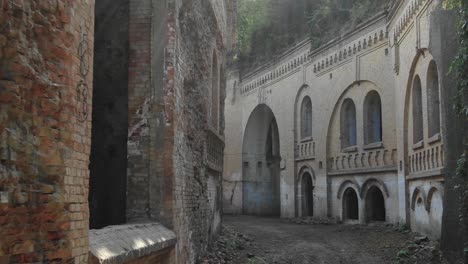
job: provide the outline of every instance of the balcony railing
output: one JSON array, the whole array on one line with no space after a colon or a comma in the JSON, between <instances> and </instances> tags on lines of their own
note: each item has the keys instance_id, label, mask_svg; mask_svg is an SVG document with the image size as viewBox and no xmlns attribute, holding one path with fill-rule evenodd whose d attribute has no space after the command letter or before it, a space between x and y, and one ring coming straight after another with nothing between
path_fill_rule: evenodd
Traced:
<instances>
[{"instance_id":1,"label":"balcony railing","mask_svg":"<svg viewBox=\"0 0 468 264\"><path fill-rule=\"evenodd\" d=\"M412 174L417 173L439 169L444 167L444 161L443 144L442 143L421 149L410 152L408 166L409 164L409 172Z\"/></svg>"},{"instance_id":2,"label":"balcony railing","mask_svg":"<svg viewBox=\"0 0 468 264\"><path fill-rule=\"evenodd\" d=\"M356 171L372 169L396 169L397 165L396 156L396 149L378 149L380 150L375 150L352 153L345 154L328 158L328 167L331 173L335 172L338 173L342 172L344 173L348 171Z\"/></svg>"},{"instance_id":3,"label":"balcony railing","mask_svg":"<svg viewBox=\"0 0 468 264\"><path fill-rule=\"evenodd\" d=\"M205 162L209 168L215 171L221 172L223 169L224 145L224 141L221 136L220 136L215 132L210 129L207 129L207 138L205 144Z\"/></svg>"},{"instance_id":4,"label":"balcony railing","mask_svg":"<svg viewBox=\"0 0 468 264\"><path fill-rule=\"evenodd\" d=\"M304 142L300 142L300 143L296 145L295 154L296 161L297 160L303 160L314 159L315 157L315 142L313 141L308 141Z\"/></svg>"}]
</instances>

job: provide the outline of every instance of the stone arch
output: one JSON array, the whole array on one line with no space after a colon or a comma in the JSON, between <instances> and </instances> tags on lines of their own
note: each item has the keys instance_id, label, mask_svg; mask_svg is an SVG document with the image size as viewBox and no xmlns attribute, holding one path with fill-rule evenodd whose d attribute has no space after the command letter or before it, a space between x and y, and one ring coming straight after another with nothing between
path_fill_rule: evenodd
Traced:
<instances>
[{"instance_id":1,"label":"stone arch","mask_svg":"<svg viewBox=\"0 0 468 264\"><path fill-rule=\"evenodd\" d=\"M416 187L413 191L411 198L411 203L410 205L412 210L414 211L419 196L422 200L423 204L427 211L427 202L426 195L423 189L419 187Z\"/></svg>"},{"instance_id":2,"label":"stone arch","mask_svg":"<svg viewBox=\"0 0 468 264\"><path fill-rule=\"evenodd\" d=\"M301 167L296 177L296 187L297 185L296 194L296 209L298 213L298 216L312 216L313 214L314 201L313 200L314 195L313 194L313 190L315 187L316 178L314 170L310 166L306 165ZM305 183L311 184L306 189ZM309 199L305 199L307 195ZM305 201L310 202L305 204ZM303 181L306 180L307 182Z\"/></svg>"},{"instance_id":3,"label":"stone arch","mask_svg":"<svg viewBox=\"0 0 468 264\"><path fill-rule=\"evenodd\" d=\"M365 144L380 142L382 141L382 107L381 98L378 92L374 90L368 92L364 100L364 108L363 106L364 112L363 114L364 118L364 138Z\"/></svg>"},{"instance_id":4,"label":"stone arch","mask_svg":"<svg viewBox=\"0 0 468 264\"><path fill-rule=\"evenodd\" d=\"M357 127L356 112L356 108L355 104L353 100L347 97L343 102L341 109L340 121L341 137L341 145L343 149L348 147L357 145Z\"/></svg>"},{"instance_id":5,"label":"stone arch","mask_svg":"<svg viewBox=\"0 0 468 264\"><path fill-rule=\"evenodd\" d=\"M361 199L365 199L368 191L369 191L369 189L375 186L380 189L380 190L384 196L384 198L388 198L389 197L389 193L386 184L381 181L377 179L371 178L373 179L368 179L362 186L360 191L360 195Z\"/></svg>"},{"instance_id":6,"label":"stone arch","mask_svg":"<svg viewBox=\"0 0 468 264\"><path fill-rule=\"evenodd\" d=\"M356 190L352 187L348 187L343 191L342 208L342 219L343 221L348 220L359 220L359 201L358 196Z\"/></svg>"},{"instance_id":7,"label":"stone arch","mask_svg":"<svg viewBox=\"0 0 468 264\"><path fill-rule=\"evenodd\" d=\"M426 209L430 214L433 200L434 194L439 193L442 200L443 200L444 195L443 190L441 187L439 190L439 188L432 186L434 187L431 187L428 193L426 201Z\"/></svg>"},{"instance_id":8,"label":"stone arch","mask_svg":"<svg viewBox=\"0 0 468 264\"><path fill-rule=\"evenodd\" d=\"M377 221L386 221L386 200L382 191L377 185L371 185L366 192L364 200L365 216L367 217L365 218L366 222Z\"/></svg>"},{"instance_id":9,"label":"stone arch","mask_svg":"<svg viewBox=\"0 0 468 264\"><path fill-rule=\"evenodd\" d=\"M347 188L353 188L358 195L361 191L360 187L359 186L356 181L352 180L345 180L340 186L337 193L337 197L338 199L342 199L344 192Z\"/></svg>"},{"instance_id":10,"label":"stone arch","mask_svg":"<svg viewBox=\"0 0 468 264\"><path fill-rule=\"evenodd\" d=\"M242 155L243 167L242 173L243 181L243 213L251 215L280 216L280 147L279 140L280 138L275 116L270 108L265 104L259 104L251 113L244 131Z\"/></svg>"},{"instance_id":11,"label":"stone arch","mask_svg":"<svg viewBox=\"0 0 468 264\"><path fill-rule=\"evenodd\" d=\"M301 125L302 119L302 106L305 97L309 97L311 99L307 94L308 91L309 93L309 89L310 87L308 85L304 84L299 89L296 95L295 101L294 116L294 127L296 131L295 136L295 142L299 142L302 138L302 123Z\"/></svg>"},{"instance_id":12,"label":"stone arch","mask_svg":"<svg viewBox=\"0 0 468 264\"><path fill-rule=\"evenodd\" d=\"M301 139L311 138L312 136L312 102L310 96L306 96L302 99L301 108L300 124L301 128Z\"/></svg>"},{"instance_id":13,"label":"stone arch","mask_svg":"<svg viewBox=\"0 0 468 264\"><path fill-rule=\"evenodd\" d=\"M440 91L439 84L438 69L436 64L433 59L429 64L427 75L427 95L428 117L428 121L429 137L432 137L439 133L440 133Z\"/></svg>"},{"instance_id":14,"label":"stone arch","mask_svg":"<svg viewBox=\"0 0 468 264\"><path fill-rule=\"evenodd\" d=\"M368 80L359 80L352 83L348 86L340 93L334 94L332 99L330 99L334 104L333 110L329 112L327 116L328 124L325 132L327 136L326 149L326 156L329 157L333 154L336 154L337 149L340 148L340 153L343 149L341 143L341 139L337 138L335 133L338 132L341 138L341 108L345 100L349 98L350 90L355 89L360 89L364 86L367 91L375 90L380 94L382 94L382 90L377 84L372 81ZM359 134L356 135L357 139L359 138ZM335 146L335 142L337 143ZM362 111L358 112L361 113Z\"/></svg>"},{"instance_id":15,"label":"stone arch","mask_svg":"<svg viewBox=\"0 0 468 264\"><path fill-rule=\"evenodd\" d=\"M429 53L427 48L424 48L417 51L412 61L408 79L407 78L406 88L404 110L404 121L403 126L404 138L403 136L404 149L407 151L404 151L404 159L407 164L409 156L409 150L412 149L414 140L412 138L413 131L410 131L412 127L410 125L412 111L411 107L412 95L413 88L416 75L422 76L427 69L427 68L422 67L426 61L430 61L434 59L430 53ZM404 167L406 174L409 167L408 165ZM425 68L423 70L419 68Z\"/></svg>"}]
</instances>

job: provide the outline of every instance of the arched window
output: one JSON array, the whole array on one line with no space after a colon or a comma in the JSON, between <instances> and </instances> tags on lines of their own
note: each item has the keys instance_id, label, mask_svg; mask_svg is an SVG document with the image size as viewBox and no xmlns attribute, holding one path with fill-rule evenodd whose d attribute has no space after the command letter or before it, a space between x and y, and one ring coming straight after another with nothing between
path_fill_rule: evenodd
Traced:
<instances>
[{"instance_id":1,"label":"arched window","mask_svg":"<svg viewBox=\"0 0 468 264\"><path fill-rule=\"evenodd\" d=\"M437 67L434 61L431 61L428 71L427 78L427 94L428 116L428 121L429 137L432 137L439 133L440 133L440 102L439 85L438 72Z\"/></svg>"},{"instance_id":2,"label":"arched window","mask_svg":"<svg viewBox=\"0 0 468 264\"><path fill-rule=\"evenodd\" d=\"M350 99L346 99L343 103L341 110L341 130L342 148L353 146L357 145L356 128L356 110L354 102Z\"/></svg>"},{"instance_id":3,"label":"arched window","mask_svg":"<svg viewBox=\"0 0 468 264\"><path fill-rule=\"evenodd\" d=\"M365 99L364 106L364 123L365 143L368 144L382 141L382 121L381 100L379 95L376 91L372 91L367 94Z\"/></svg>"},{"instance_id":4,"label":"arched window","mask_svg":"<svg viewBox=\"0 0 468 264\"><path fill-rule=\"evenodd\" d=\"M310 97L306 96L303 100L302 102L301 109L301 138L303 139L312 137L312 103Z\"/></svg>"},{"instance_id":5,"label":"arched window","mask_svg":"<svg viewBox=\"0 0 468 264\"><path fill-rule=\"evenodd\" d=\"M212 72L211 76L212 80L211 93L211 123L214 129L218 129L219 104L219 71L218 62L217 58L216 51L213 51L212 68Z\"/></svg>"},{"instance_id":6,"label":"arched window","mask_svg":"<svg viewBox=\"0 0 468 264\"><path fill-rule=\"evenodd\" d=\"M413 128L413 143L415 144L423 140L423 118L422 97L422 93L421 82L419 76L416 76L413 83L412 96L412 106Z\"/></svg>"}]
</instances>

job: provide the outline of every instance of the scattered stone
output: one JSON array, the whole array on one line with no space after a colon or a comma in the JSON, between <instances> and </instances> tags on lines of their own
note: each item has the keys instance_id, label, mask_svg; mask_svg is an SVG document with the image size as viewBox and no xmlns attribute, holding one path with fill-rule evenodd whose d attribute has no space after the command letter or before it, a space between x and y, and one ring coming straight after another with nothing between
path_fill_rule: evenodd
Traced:
<instances>
[{"instance_id":1,"label":"scattered stone","mask_svg":"<svg viewBox=\"0 0 468 264\"><path fill-rule=\"evenodd\" d=\"M327 218L307 217L300 217L298 218L290 218L283 221L293 223L299 224L306 225L325 225L338 224L337 220L332 218Z\"/></svg>"},{"instance_id":2,"label":"scattered stone","mask_svg":"<svg viewBox=\"0 0 468 264\"><path fill-rule=\"evenodd\" d=\"M243 253L245 249L252 247L253 238L247 235L239 233L227 226L223 226L221 233L216 242L209 248L207 253L202 257L201 257L197 263L202 264L218 264L233 263L233 260L237 260L236 261L249 258L250 259L256 256L250 252L246 253Z\"/></svg>"},{"instance_id":3,"label":"scattered stone","mask_svg":"<svg viewBox=\"0 0 468 264\"><path fill-rule=\"evenodd\" d=\"M419 245L420 244L423 242L427 242L428 241L428 237L426 236L419 236L421 237L416 237L415 239L415 243Z\"/></svg>"}]
</instances>

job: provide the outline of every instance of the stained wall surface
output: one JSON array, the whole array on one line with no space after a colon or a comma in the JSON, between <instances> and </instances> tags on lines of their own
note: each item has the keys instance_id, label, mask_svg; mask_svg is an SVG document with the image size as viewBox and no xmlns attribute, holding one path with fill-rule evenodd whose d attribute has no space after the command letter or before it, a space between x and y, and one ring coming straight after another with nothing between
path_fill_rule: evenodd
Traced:
<instances>
[{"instance_id":1,"label":"stained wall surface","mask_svg":"<svg viewBox=\"0 0 468 264\"><path fill-rule=\"evenodd\" d=\"M310 43L306 40L297 44L279 57L245 76L239 76L238 72L232 71L229 76L225 112L228 143L225 150L223 196L225 213L237 214L242 212L246 188L242 188L246 180L243 142L248 135L248 120L258 105L264 105L271 109L278 123L280 154L280 187L281 217L303 216L303 175L311 175L313 188L313 211L315 217L333 217L346 222L345 205L348 196L343 193L350 188L357 194L359 216L357 220L362 223L372 221L375 214L384 211L383 220L392 223L408 223L416 230L436 238L440 238L442 222L445 174L444 127L435 134L433 128L434 122L444 124L446 118L444 94L454 87L445 77L448 71L447 58L453 58L455 48L443 49L440 44L441 39L455 38L453 31L442 36L440 31L454 25L454 21L439 19L442 12L448 15L451 11L443 10L440 1L432 0L398 1L389 11L381 13L327 44L315 50L310 50ZM413 143L413 118L411 84L416 74L421 75L422 85L421 101L423 142ZM311 123L313 132L305 137L301 134L303 121L302 102L309 98L312 103ZM412 209L411 198L417 187L424 193L424 212L420 207ZM427 72L431 64L436 65L438 81L427 81ZM429 89L434 83L438 83L438 89ZM348 106L350 101L354 107L352 112ZM369 95L379 99L367 100ZM438 100L434 91L439 93Z\"/></svg>"}]
</instances>

